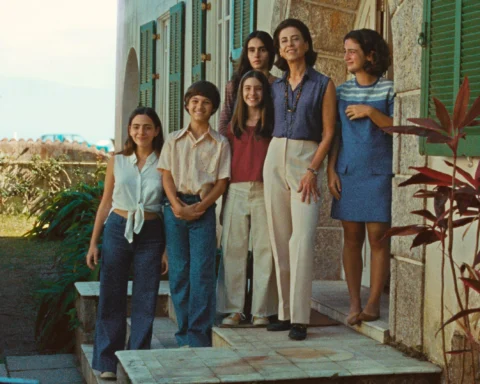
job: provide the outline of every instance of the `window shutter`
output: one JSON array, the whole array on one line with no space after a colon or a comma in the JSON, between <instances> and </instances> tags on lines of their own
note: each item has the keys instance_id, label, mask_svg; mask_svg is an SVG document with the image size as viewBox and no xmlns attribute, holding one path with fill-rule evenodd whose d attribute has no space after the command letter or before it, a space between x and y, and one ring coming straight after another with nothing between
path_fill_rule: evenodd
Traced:
<instances>
[{"instance_id":1,"label":"window shutter","mask_svg":"<svg viewBox=\"0 0 480 384\"><path fill-rule=\"evenodd\" d=\"M169 79L169 112L168 131L171 132L181 129L183 120L183 105L182 101L183 97L184 48L185 22L185 2L181 2L170 8L170 46Z\"/></svg>"},{"instance_id":2,"label":"window shutter","mask_svg":"<svg viewBox=\"0 0 480 384\"><path fill-rule=\"evenodd\" d=\"M480 55L477 48L480 35L478 28L478 20L480 16L480 3L476 0L429 0L425 1L424 20L426 31L427 46L424 50L422 60L422 115L436 119L435 109L432 97L435 97L445 104L449 114L453 112L456 95L465 76L469 78L471 93L470 104L480 93L480 67L478 66ZM471 156L480 154L480 128L466 128L467 140L460 141L459 148L459 155ZM435 156L452 156L451 150L444 144L427 144L424 138L420 138L420 153Z\"/></svg>"},{"instance_id":3,"label":"window shutter","mask_svg":"<svg viewBox=\"0 0 480 384\"><path fill-rule=\"evenodd\" d=\"M154 34L156 34L156 21L152 21L146 24L145 24L140 27L140 86L139 105L142 106L154 108L155 102L155 79L152 77L155 72L155 63L156 53L155 55L156 41L154 38Z\"/></svg>"},{"instance_id":4,"label":"window shutter","mask_svg":"<svg viewBox=\"0 0 480 384\"><path fill-rule=\"evenodd\" d=\"M202 54L206 54L206 9L202 11L202 4L205 4L205 0L193 0L192 8L193 6L192 15L193 22L192 31L192 83L201 80L205 80L205 63L202 59Z\"/></svg>"},{"instance_id":5,"label":"window shutter","mask_svg":"<svg viewBox=\"0 0 480 384\"><path fill-rule=\"evenodd\" d=\"M230 12L231 16L230 29L231 65L236 66L242 50L243 42L249 34L255 30L256 0L231 0L231 10Z\"/></svg>"}]
</instances>

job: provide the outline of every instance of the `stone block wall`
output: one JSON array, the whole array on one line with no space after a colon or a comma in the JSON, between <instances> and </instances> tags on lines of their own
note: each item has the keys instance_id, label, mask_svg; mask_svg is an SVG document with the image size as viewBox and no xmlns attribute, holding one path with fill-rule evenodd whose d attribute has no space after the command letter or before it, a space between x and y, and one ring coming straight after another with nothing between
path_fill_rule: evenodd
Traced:
<instances>
[{"instance_id":1,"label":"stone block wall","mask_svg":"<svg viewBox=\"0 0 480 384\"><path fill-rule=\"evenodd\" d=\"M424 344L423 325L424 321L425 247L410 249L412 238L394 237L392 241L392 283L390 289L390 312L389 319L391 336L395 341L414 348L422 349ZM423 1L411 0L389 0L393 46L394 81L396 94L394 125L407 124L407 118L420 116L421 68L422 48L416 43L422 27ZM427 157L419 155L418 137L406 137L394 138L394 172L392 204L392 221L395 226L422 223L423 219L417 218L410 214L411 211L424 208L425 200L412 198L412 194L417 190L418 186L406 187L397 186L416 172L408 168L412 166L425 166Z\"/></svg>"},{"instance_id":2,"label":"stone block wall","mask_svg":"<svg viewBox=\"0 0 480 384\"><path fill-rule=\"evenodd\" d=\"M356 14L360 0L290 0L290 2L284 0L278 2L277 9L274 13L278 12L277 19L272 24L272 29L282 20L287 17L300 19L308 26L311 31L314 49L319 54L314 68L331 77L336 86L347 80L347 74L343 59L343 38L354 26ZM317 231L316 253L314 267L314 278L322 280L337 280L341 278L341 271L342 267L341 258L343 243L343 232L340 221L330 219L330 211L332 198L328 189L325 175L321 188L321 194L322 202ZM280 21L280 14L285 15Z\"/></svg>"}]
</instances>

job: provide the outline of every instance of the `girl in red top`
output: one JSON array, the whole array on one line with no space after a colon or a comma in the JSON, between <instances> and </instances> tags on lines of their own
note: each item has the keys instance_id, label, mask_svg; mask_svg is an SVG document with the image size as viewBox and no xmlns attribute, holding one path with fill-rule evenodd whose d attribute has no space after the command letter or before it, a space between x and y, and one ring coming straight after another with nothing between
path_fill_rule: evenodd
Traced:
<instances>
[{"instance_id":1,"label":"girl in red top","mask_svg":"<svg viewBox=\"0 0 480 384\"><path fill-rule=\"evenodd\" d=\"M223 255L220 266L217 289L217 311L230 314L223 319L222 325L236 326L243 319L248 251L251 243L253 252L253 274L252 323L257 326L269 324L268 317L278 312L278 303L272 253L269 239L265 207L263 185L263 166L271 136L273 125L273 106L268 79L261 71L250 70L242 78L239 85L234 112L226 133L230 143L232 154L231 176L229 189L224 208L222 241Z\"/></svg>"}]
</instances>

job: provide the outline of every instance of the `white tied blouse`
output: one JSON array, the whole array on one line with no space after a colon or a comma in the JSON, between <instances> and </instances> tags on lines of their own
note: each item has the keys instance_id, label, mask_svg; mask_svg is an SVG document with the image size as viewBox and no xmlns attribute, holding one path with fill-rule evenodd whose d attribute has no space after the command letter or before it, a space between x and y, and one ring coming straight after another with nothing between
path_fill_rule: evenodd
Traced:
<instances>
[{"instance_id":1,"label":"white tied blouse","mask_svg":"<svg viewBox=\"0 0 480 384\"><path fill-rule=\"evenodd\" d=\"M112 210L117 209L128 211L128 217L125 230L125 237L129 243L133 242L133 234L139 234L144 224L144 211L161 214L161 201L163 194L162 180L160 172L156 169L156 165L158 158L155 151L147 157L146 162L141 171L138 170L137 163L137 158L134 152L131 156L115 155L114 162L114 186L112 206Z\"/></svg>"}]
</instances>

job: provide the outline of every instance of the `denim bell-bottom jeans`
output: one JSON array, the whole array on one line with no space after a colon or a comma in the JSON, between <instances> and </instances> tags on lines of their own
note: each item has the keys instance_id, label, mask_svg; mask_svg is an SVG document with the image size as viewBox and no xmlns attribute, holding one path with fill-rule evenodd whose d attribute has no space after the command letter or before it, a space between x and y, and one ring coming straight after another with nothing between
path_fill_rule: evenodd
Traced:
<instances>
[{"instance_id":1,"label":"denim bell-bottom jeans","mask_svg":"<svg viewBox=\"0 0 480 384\"><path fill-rule=\"evenodd\" d=\"M175 336L179 346L202 347L208 347L212 346L211 337L211 331L215 318L215 290L216 278L215 271L216 249L216 227L215 204L211 205L199 219L192 221L186 221L175 217L169 203L165 201L165 227L167 242L167 252L169 260L169 277L170 291L176 314L178 329ZM179 196L186 204L192 204L201 201L197 195L181 195Z\"/></svg>"},{"instance_id":2,"label":"denim bell-bottom jeans","mask_svg":"<svg viewBox=\"0 0 480 384\"><path fill-rule=\"evenodd\" d=\"M105 223L101 258L100 285L100 293L96 325L92 367L102 372L116 372L117 360L114 352L125 349L127 305L127 290L130 268L133 262L134 272L131 305L131 334L127 345L127 349L135 350L140 349L150 349L161 271L161 260L165 245L163 219L146 220L139 234L135 234L133 243L129 243L124 236L126 219L112 212Z\"/></svg>"}]
</instances>

